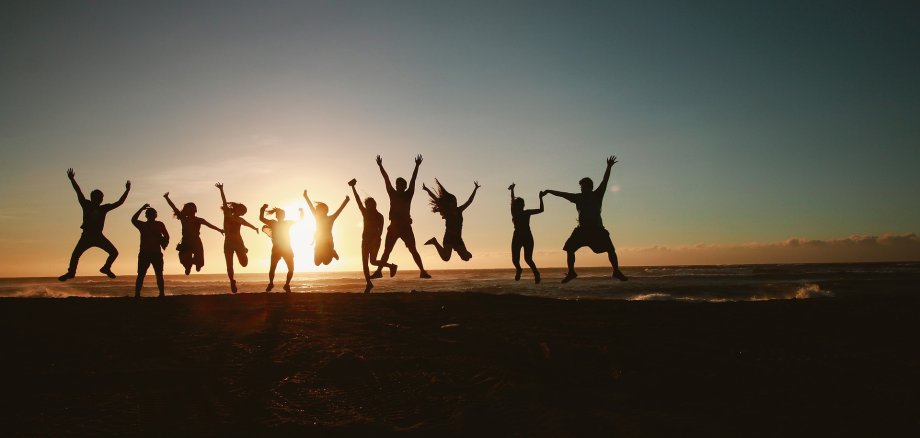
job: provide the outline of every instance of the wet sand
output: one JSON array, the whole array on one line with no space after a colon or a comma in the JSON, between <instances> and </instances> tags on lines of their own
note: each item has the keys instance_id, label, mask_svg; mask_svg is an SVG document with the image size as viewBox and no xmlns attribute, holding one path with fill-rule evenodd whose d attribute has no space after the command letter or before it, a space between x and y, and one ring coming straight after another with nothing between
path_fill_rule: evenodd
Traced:
<instances>
[{"instance_id":1,"label":"wet sand","mask_svg":"<svg viewBox=\"0 0 920 438\"><path fill-rule=\"evenodd\" d=\"M920 432L920 299L902 296L721 303L594 301L565 301L511 295L414 293L406 294L257 294L168 297L164 299L0 299L0 338L2 342L2 420L4 435L135 434L333 434L472 434L647 436L670 435L905 435Z\"/></svg>"}]
</instances>

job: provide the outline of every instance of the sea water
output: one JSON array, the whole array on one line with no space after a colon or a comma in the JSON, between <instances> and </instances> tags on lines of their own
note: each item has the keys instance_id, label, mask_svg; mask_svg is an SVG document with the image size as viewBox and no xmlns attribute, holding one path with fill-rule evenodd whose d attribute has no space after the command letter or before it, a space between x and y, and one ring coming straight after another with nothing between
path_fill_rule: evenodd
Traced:
<instances>
[{"instance_id":1,"label":"sea water","mask_svg":"<svg viewBox=\"0 0 920 438\"><path fill-rule=\"evenodd\" d=\"M630 280L624 283L612 278L610 268L579 268L578 278L567 284L560 284L565 269L549 268L541 270L543 282L536 285L529 270L525 270L520 281L514 281L514 271L508 269L431 271L432 279L419 279L417 271L400 271L396 277L375 280L373 293L414 292L471 292L526 295L560 299L677 300L688 301L742 301L825 298L885 293L914 293L920 278L920 262L903 263L737 265L703 266L630 267L623 269ZM89 276L60 282L55 278L14 278L0 279L0 297L116 297L133 296L135 275L121 275L116 279ZM329 272L325 273L297 273L292 282L292 293L364 292L364 280L361 272ZM229 282L226 275L192 273L188 276L166 275L166 295L229 294ZM267 274L237 274L239 293L264 292L267 282ZM142 294L146 296L156 296L155 279L151 273L147 276ZM281 293L285 274L281 271L276 275L274 292Z\"/></svg>"}]
</instances>

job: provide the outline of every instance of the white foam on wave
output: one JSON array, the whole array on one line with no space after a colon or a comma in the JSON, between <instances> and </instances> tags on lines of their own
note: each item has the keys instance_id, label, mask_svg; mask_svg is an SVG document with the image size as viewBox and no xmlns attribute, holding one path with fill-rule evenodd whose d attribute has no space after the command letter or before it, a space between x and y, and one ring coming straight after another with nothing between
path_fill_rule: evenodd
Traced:
<instances>
[{"instance_id":1,"label":"white foam on wave","mask_svg":"<svg viewBox=\"0 0 920 438\"><path fill-rule=\"evenodd\" d=\"M834 293L829 290L822 290L818 284L808 283L798 288L791 298L800 299L822 298L827 297L833 297Z\"/></svg>"}]
</instances>

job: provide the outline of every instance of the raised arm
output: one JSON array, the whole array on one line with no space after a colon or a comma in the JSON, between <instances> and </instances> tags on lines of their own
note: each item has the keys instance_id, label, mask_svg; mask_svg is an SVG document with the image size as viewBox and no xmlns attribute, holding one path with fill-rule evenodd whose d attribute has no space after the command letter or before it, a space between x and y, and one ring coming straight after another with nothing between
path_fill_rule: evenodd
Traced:
<instances>
[{"instance_id":1,"label":"raised arm","mask_svg":"<svg viewBox=\"0 0 920 438\"><path fill-rule=\"evenodd\" d=\"M515 198L514 190L515 188L515 183L512 183L508 188L510 191L511 200L513 201Z\"/></svg>"},{"instance_id":2,"label":"raised arm","mask_svg":"<svg viewBox=\"0 0 920 438\"><path fill-rule=\"evenodd\" d=\"M472 203L477 191L481 187L478 182L479 181L474 181L474 189L469 198L464 204L459 207L459 208L462 212L464 210Z\"/></svg>"},{"instance_id":3,"label":"raised arm","mask_svg":"<svg viewBox=\"0 0 920 438\"><path fill-rule=\"evenodd\" d=\"M393 193L395 190L392 185L389 177L382 164L383 161L381 156L377 154L376 162L382 175L383 176L388 193Z\"/></svg>"},{"instance_id":4,"label":"raised arm","mask_svg":"<svg viewBox=\"0 0 920 438\"><path fill-rule=\"evenodd\" d=\"M356 181L357 180L353 179L349 182L349 186L352 188L355 199L358 207L362 214L363 215L365 211L365 207L356 189Z\"/></svg>"},{"instance_id":5,"label":"raised arm","mask_svg":"<svg viewBox=\"0 0 920 438\"><path fill-rule=\"evenodd\" d=\"M545 194L549 194L563 198L571 202L575 202L576 196L578 195L571 193L564 192L553 190L545 190L544 192Z\"/></svg>"},{"instance_id":6,"label":"raised arm","mask_svg":"<svg viewBox=\"0 0 920 438\"><path fill-rule=\"evenodd\" d=\"M236 217L236 218L239 222L241 224L250 228L254 230L258 233L259 229L253 225L243 218L241 217Z\"/></svg>"},{"instance_id":7,"label":"raised arm","mask_svg":"<svg viewBox=\"0 0 920 438\"><path fill-rule=\"evenodd\" d=\"M176 206L171 200L169 197L169 192L166 192L163 196L173 211L176 217L181 219L182 215L180 211Z\"/></svg>"},{"instance_id":8,"label":"raised arm","mask_svg":"<svg viewBox=\"0 0 920 438\"><path fill-rule=\"evenodd\" d=\"M75 172L72 168L68 168L67 173L68 178L71 182L72 186L76 193L81 204L85 203L86 199L81 189L75 179Z\"/></svg>"},{"instance_id":9,"label":"raised arm","mask_svg":"<svg viewBox=\"0 0 920 438\"><path fill-rule=\"evenodd\" d=\"M616 155L612 155L608 157L606 162L607 164L604 176L602 180L596 190L596 192L603 194L607 192L606 191L612 167L618 162Z\"/></svg>"},{"instance_id":10,"label":"raised arm","mask_svg":"<svg viewBox=\"0 0 920 438\"><path fill-rule=\"evenodd\" d=\"M199 218L200 223L223 234L224 234L224 230L213 225L203 218Z\"/></svg>"},{"instance_id":11,"label":"raised arm","mask_svg":"<svg viewBox=\"0 0 920 438\"><path fill-rule=\"evenodd\" d=\"M263 204L260 209L259 216L260 221L264 224L266 225L270 225L270 221L265 218L264 216L265 212L268 207L268 204Z\"/></svg>"},{"instance_id":12,"label":"raised arm","mask_svg":"<svg viewBox=\"0 0 920 438\"><path fill-rule=\"evenodd\" d=\"M151 206L149 204L145 204L142 206L132 215L131 220L132 224L139 227L141 223L139 219L140 214L145 210Z\"/></svg>"},{"instance_id":13,"label":"raised arm","mask_svg":"<svg viewBox=\"0 0 920 438\"><path fill-rule=\"evenodd\" d=\"M437 199L437 197L423 182L423 186L422 187L425 192L427 192L432 199Z\"/></svg>"},{"instance_id":14,"label":"raised arm","mask_svg":"<svg viewBox=\"0 0 920 438\"><path fill-rule=\"evenodd\" d=\"M126 200L128 196L131 187L131 183L130 181L126 181L125 186L125 190L121 197L114 203L111 204L110 207L112 209L120 207Z\"/></svg>"},{"instance_id":15,"label":"raised arm","mask_svg":"<svg viewBox=\"0 0 920 438\"><path fill-rule=\"evenodd\" d=\"M227 202L224 190L223 187L225 186L221 183L219 182L214 185L219 189L221 197L223 207L227 207Z\"/></svg>"},{"instance_id":16,"label":"raised arm","mask_svg":"<svg viewBox=\"0 0 920 438\"><path fill-rule=\"evenodd\" d=\"M407 191L408 193L413 194L415 189L417 176L420 165L423 160L421 153L415 157L415 166L409 184Z\"/></svg>"},{"instance_id":17,"label":"raised arm","mask_svg":"<svg viewBox=\"0 0 920 438\"><path fill-rule=\"evenodd\" d=\"M543 212L544 212L544 197L546 193L542 191L541 191L539 195L539 199L540 203L539 209L531 209L526 211L528 214L533 215L539 214Z\"/></svg>"},{"instance_id":18,"label":"raised arm","mask_svg":"<svg viewBox=\"0 0 920 438\"><path fill-rule=\"evenodd\" d=\"M347 195L344 200L340 206L332 216L333 216L333 220L334 220L338 217L345 207L349 201L350 198Z\"/></svg>"},{"instance_id":19,"label":"raised arm","mask_svg":"<svg viewBox=\"0 0 920 438\"><path fill-rule=\"evenodd\" d=\"M303 192L303 196L305 199L308 206L313 214L315 215L315 208L312 202L308 196L308 193L306 189Z\"/></svg>"}]
</instances>

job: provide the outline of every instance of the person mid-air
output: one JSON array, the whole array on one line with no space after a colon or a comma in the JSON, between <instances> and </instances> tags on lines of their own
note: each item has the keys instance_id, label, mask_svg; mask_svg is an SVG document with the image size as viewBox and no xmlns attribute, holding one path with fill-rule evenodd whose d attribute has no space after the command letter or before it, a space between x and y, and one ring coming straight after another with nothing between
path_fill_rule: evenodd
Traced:
<instances>
[{"instance_id":1,"label":"person mid-air","mask_svg":"<svg viewBox=\"0 0 920 438\"><path fill-rule=\"evenodd\" d=\"M135 298L139 298L145 277L149 267L153 266L160 298L164 296L163 259L162 249L167 248L169 241L169 235L165 226L162 222L156 220L158 212L148 204L144 204L131 218L131 222L140 231L140 247L138 257L138 267L135 288ZM143 211L147 220L143 222L138 219Z\"/></svg>"},{"instance_id":2,"label":"person mid-air","mask_svg":"<svg viewBox=\"0 0 920 438\"><path fill-rule=\"evenodd\" d=\"M72 253L67 272L57 278L62 282L75 277L79 260L83 253L90 248L97 247L106 252L108 256L100 272L111 278L116 277L111 268L119 253L115 246L103 235L103 230L107 213L122 205L126 200L131 187L130 181L125 182L125 190L121 197L115 202L110 204L102 204L103 198L103 192L97 189L92 191L89 200L87 200L75 179L75 173L72 168L67 170L67 175L77 195L82 211L82 234Z\"/></svg>"},{"instance_id":3,"label":"person mid-air","mask_svg":"<svg viewBox=\"0 0 920 438\"><path fill-rule=\"evenodd\" d=\"M180 262L185 269L185 274L189 275L193 266L194 266L197 272L205 265L203 245L200 236L200 229L202 224L223 234L225 231L213 225L204 219L196 216L197 212L197 207L193 202L185 203L181 211L176 206L169 197L169 192L166 192L163 196L173 211L175 218L180 220L182 232L182 238L177 247L179 255Z\"/></svg>"},{"instance_id":4,"label":"person mid-air","mask_svg":"<svg viewBox=\"0 0 920 438\"><path fill-rule=\"evenodd\" d=\"M432 212L439 213L445 221L445 232L443 238L443 247L434 236L424 243L428 245L434 245L442 260L446 261L450 260L452 252L456 251L459 257L464 261L470 260L473 256L467 249L462 237L463 213L471 204L480 186L478 181L474 182L474 189L466 202L458 207L456 197L445 189L439 180L435 179L437 193L433 192L423 184L423 189L429 194Z\"/></svg>"},{"instance_id":5,"label":"person mid-air","mask_svg":"<svg viewBox=\"0 0 920 438\"><path fill-rule=\"evenodd\" d=\"M329 209L325 203L318 202L314 205L310 199L306 188L303 192L303 196L315 219L315 232L314 263L316 266L323 265L328 265L334 259L339 259L339 256L335 250L332 231L334 223L337 218L349 201L348 195L333 215L328 215Z\"/></svg>"},{"instance_id":6,"label":"person mid-air","mask_svg":"<svg viewBox=\"0 0 920 438\"><path fill-rule=\"evenodd\" d=\"M241 235L241 226L245 226L254 230L258 233L259 229L250 223L242 217L248 211L246 206L240 203L232 202L227 201L224 190L224 185L219 182L214 185L219 189L222 203L221 208L224 218L223 222L224 232L224 252L228 275L232 293L237 293L238 289L234 276L234 266L233 258L235 254L241 266L245 268L248 264L248 249L246 248Z\"/></svg>"},{"instance_id":7,"label":"person mid-air","mask_svg":"<svg viewBox=\"0 0 920 438\"><path fill-rule=\"evenodd\" d=\"M382 278L382 267L387 263L391 252L397 240L402 239L413 258L420 271L419 278L432 278L423 267L422 260L417 250L410 211L411 203L415 190L415 186L419 167L423 160L422 155L417 155L415 159L415 165L411 179L408 185L403 178L397 178L395 187L391 184L390 179L382 164L382 158L378 155L376 159L379 169L384 179L390 202L389 218L390 224L387 229L384 245L384 251L381 259L381 263L371 278Z\"/></svg>"},{"instance_id":8,"label":"person mid-air","mask_svg":"<svg viewBox=\"0 0 920 438\"><path fill-rule=\"evenodd\" d=\"M563 247L567 254L567 261L568 271L561 283L566 283L577 277L574 266L575 260L575 253L579 248L587 246L595 253L607 252L609 260L613 269L613 277L623 281L629 280L619 269L617 256L608 232L603 225L601 215L602 204L612 168L617 162L616 156L610 156L607 160L606 170L603 178L597 189L593 189L593 182L589 177L582 178L579 182L581 189L580 193L569 193L552 190L545 190L545 193L563 198L575 204L578 214L578 225L573 231Z\"/></svg>"},{"instance_id":9,"label":"person mid-air","mask_svg":"<svg viewBox=\"0 0 920 438\"><path fill-rule=\"evenodd\" d=\"M284 259L287 269L287 274L285 283L282 289L286 292L291 292L290 283L294 273L294 256L290 238L290 228L298 222L285 220L286 215L284 210L279 208L274 208L268 211L269 215L274 213L276 220L270 220L265 218L265 213L268 208L268 204L263 204L260 210L259 219L264 225L263 230L272 240L272 248L269 271L269 283L265 292L270 292L274 286L273 282L277 265L280 260ZM299 208L300 220L304 218L304 210Z\"/></svg>"},{"instance_id":10,"label":"person mid-air","mask_svg":"<svg viewBox=\"0 0 920 438\"><path fill-rule=\"evenodd\" d=\"M544 212L544 200L545 192L540 192L539 196L540 204L539 209L529 209L525 210L525 202L523 198L516 197L514 192L515 186L513 182L508 188L511 194L511 212L514 229L512 240L512 262L515 268L515 281L519 281L523 270L520 265L520 253L523 248L524 254L524 260L531 269L533 273L535 283L540 283L541 277L539 272L532 258L534 247L534 241L530 226L530 222L531 216Z\"/></svg>"},{"instance_id":11,"label":"person mid-air","mask_svg":"<svg viewBox=\"0 0 920 438\"><path fill-rule=\"evenodd\" d=\"M361 253L362 265L363 270L366 281L365 293L369 293L370 289L374 287L371 278L369 270L369 263L376 266L389 268L390 277L395 276L397 269L397 265L381 262L377 260L377 256L381 243L381 237L383 230L384 220L383 216L377 209L377 204L374 198L368 197L362 202L356 188L357 179L353 179L347 183L352 187L358 208L361 212L363 219L363 227Z\"/></svg>"}]
</instances>

